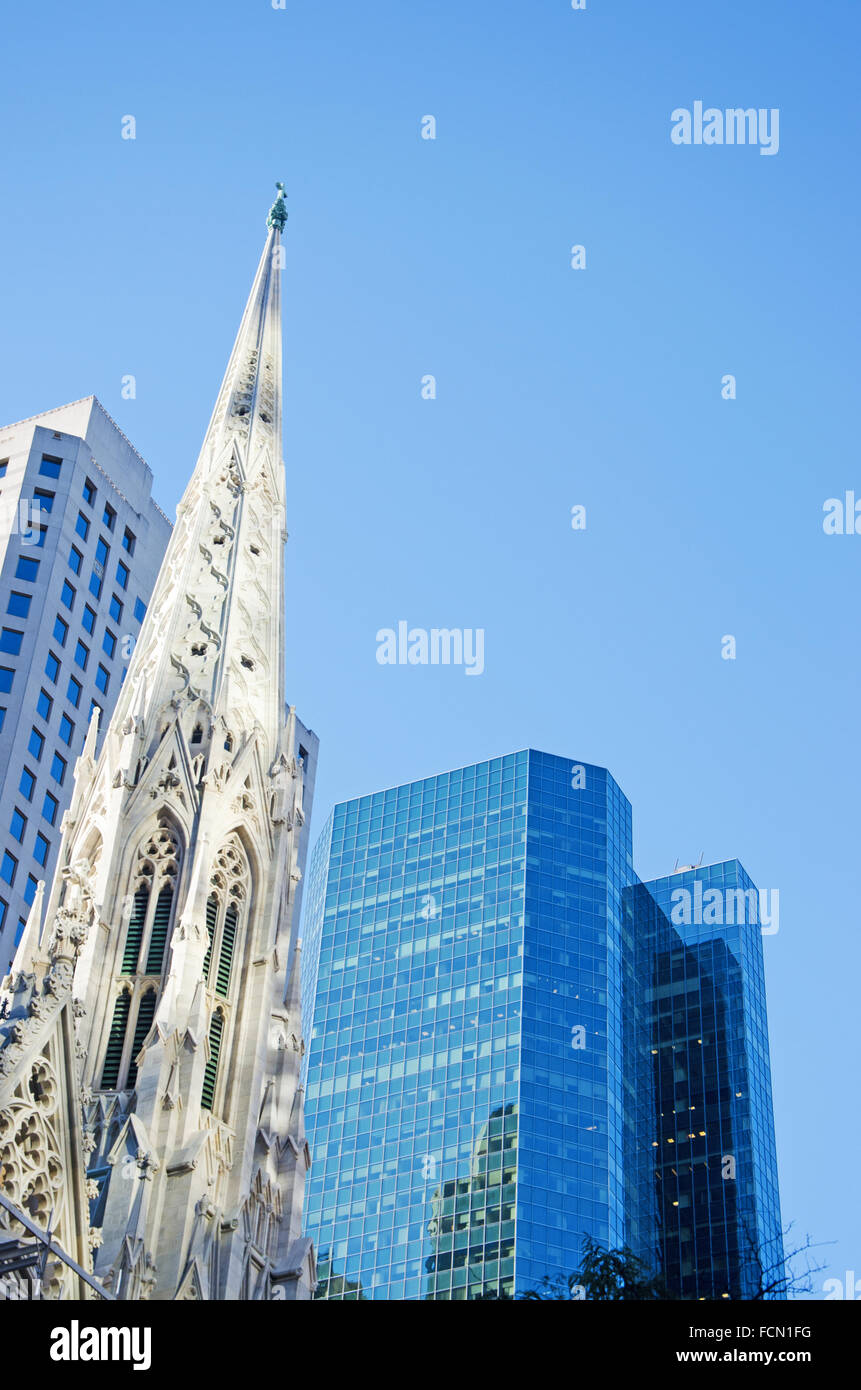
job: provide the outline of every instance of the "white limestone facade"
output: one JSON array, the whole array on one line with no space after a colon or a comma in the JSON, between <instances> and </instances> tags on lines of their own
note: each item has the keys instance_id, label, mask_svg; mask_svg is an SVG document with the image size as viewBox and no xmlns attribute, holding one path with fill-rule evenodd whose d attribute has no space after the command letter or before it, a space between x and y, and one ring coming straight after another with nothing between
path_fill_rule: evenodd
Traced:
<instances>
[{"instance_id":1,"label":"white limestone facade","mask_svg":"<svg viewBox=\"0 0 861 1390\"><path fill-rule=\"evenodd\" d=\"M0 1022L0 1164L15 1157L14 1133L44 1120L30 1079L45 1061L55 1079L50 1178L34 1162L11 1183L25 1207L39 1184L54 1182L64 1207L56 1239L82 1264L92 1251L92 1271L119 1299L304 1300L315 1284L314 1249L302 1232L303 1191L310 1158L305 1138L300 1070L303 1051L296 931L318 741L286 705L284 588L285 486L281 439L281 233L287 213L279 197L230 361L101 750L94 722L76 769L74 794L65 817L57 871L43 905L37 897L5 986L8 1016ZM79 1296L73 1272L56 1271L58 1297Z\"/></svg>"}]
</instances>

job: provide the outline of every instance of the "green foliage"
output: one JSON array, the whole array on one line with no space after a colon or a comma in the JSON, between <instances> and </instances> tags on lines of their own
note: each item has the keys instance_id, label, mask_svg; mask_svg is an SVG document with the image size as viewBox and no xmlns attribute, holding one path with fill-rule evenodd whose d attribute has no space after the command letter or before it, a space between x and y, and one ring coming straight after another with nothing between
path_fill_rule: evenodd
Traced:
<instances>
[{"instance_id":1,"label":"green foliage","mask_svg":"<svg viewBox=\"0 0 861 1390\"><path fill-rule=\"evenodd\" d=\"M583 1244L583 1256L578 1270L570 1275L545 1276L535 1288L519 1296L525 1300L556 1301L648 1301L666 1299L670 1297L661 1279L651 1274L646 1265L626 1246L613 1251L605 1249L591 1237L585 1237Z\"/></svg>"}]
</instances>

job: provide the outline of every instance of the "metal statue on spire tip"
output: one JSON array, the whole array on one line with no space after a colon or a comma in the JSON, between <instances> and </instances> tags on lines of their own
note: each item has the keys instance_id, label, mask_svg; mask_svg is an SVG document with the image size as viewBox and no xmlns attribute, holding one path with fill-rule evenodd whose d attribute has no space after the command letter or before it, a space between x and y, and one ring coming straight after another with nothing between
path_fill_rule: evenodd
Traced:
<instances>
[{"instance_id":1,"label":"metal statue on spire tip","mask_svg":"<svg viewBox=\"0 0 861 1390\"><path fill-rule=\"evenodd\" d=\"M288 216L285 199L283 181L277 181L276 186L278 196L267 217L267 226L283 232Z\"/></svg>"}]
</instances>

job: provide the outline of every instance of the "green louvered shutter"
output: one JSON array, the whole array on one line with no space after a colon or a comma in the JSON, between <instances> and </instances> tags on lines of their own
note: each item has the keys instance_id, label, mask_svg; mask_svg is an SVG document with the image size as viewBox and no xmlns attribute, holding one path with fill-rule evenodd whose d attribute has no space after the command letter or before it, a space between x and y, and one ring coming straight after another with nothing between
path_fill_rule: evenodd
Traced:
<instances>
[{"instance_id":1,"label":"green louvered shutter","mask_svg":"<svg viewBox=\"0 0 861 1390\"><path fill-rule=\"evenodd\" d=\"M206 911L206 923L209 940L203 966L204 978L208 983L211 960L212 945L216 927L219 903L216 897L211 897L207 900Z\"/></svg>"},{"instance_id":2,"label":"green louvered shutter","mask_svg":"<svg viewBox=\"0 0 861 1390\"><path fill-rule=\"evenodd\" d=\"M168 928L170 920L173 896L172 886L167 885L159 892L154 915L151 936L147 955L146 974L160 974L162 971Z\"/></svg>"},{"instance_id":3,"label":"green louvered shutter","mask_svg":"<svg viewBox=\"0 0 861 1390\"><path fill-rule=\"evenodd\" d=\"M223 1015L217 1011L212 1017L209 1033L209 1059L206 1065L203 1084L201 1101L202 1107L212 1111L224 1022Z\"/></svg>"},{"instance_id":4,"label":"green louvered shutter","mask_svg":"<svg viewBox=\"0 0 861 1390\"><path fill-rule=\"evenodd\" d=\"M130 1089L136 1084L137 1074L137 1067L136 1060L145 1039L151 1028L154 1016L156 1003L156 994L154 990L149 990L141 999L134 1033L126 1087Z\"/></svg>"},{"instance_id":5,"label":"green louvered shutter","mask_svg":"<svg viewBox=\"0 0 861 1390\"><path fill-rule=\"evenodd\" d=\"M227 997L229 987L236 933L238 916L236 906L232 903L226 911L222 935L221 945L216 984L216 992L222 996Z\"/></svg>"},{"instance_id":6,"label":"green louvered shutter","mask_svg":"<svg viewBox=\"0 0 861 1390\"><path fill-rule=\"evenodd\" d=\"M143 931L149 897L149 884L144 884L137 889L133 897L133 905L127 932L121 970L122 974L134 974L137 969Z\"/></svg>"},{"instance_id":7,"label":"green louvered shutter","mask_svg":"<svg viewBox=\"0 0 861 1390\"><path fill-rule=\"evenodd\" d=\"M116 1088L124 1045L130 1005L130 994L124 990L117 998L115 1006L106 1052L101 1084L103 1089L111 1090Z\"/></svg>"}]
</instances>

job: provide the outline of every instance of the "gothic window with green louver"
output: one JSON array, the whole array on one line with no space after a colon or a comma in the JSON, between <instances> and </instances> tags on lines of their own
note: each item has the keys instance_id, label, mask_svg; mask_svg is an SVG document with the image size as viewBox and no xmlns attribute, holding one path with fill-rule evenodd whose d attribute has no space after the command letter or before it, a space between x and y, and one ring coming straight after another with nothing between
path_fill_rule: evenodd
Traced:
<instances>
[{"instance_id":1,"label":"gothic window with green louver","mask_svg":"<svg viewBox=\"0 0 861 1390\"><path fill-rule=\"evenodd\" d=\"M156 1004L156 993L154 989L150 989L144 995L140 1002L134 1033L129 1064L126 1088L130 1089L135 1086L137 1078L137 1057L152 1026Z\"/></svg>"},{"instance_id":2,"label":"gothic window with green louver","mask_svg":"<svg viewBox=\"0 0 861 1390\"><path fill-rule=\"evenodd\" d=\"M159 892L154 913L146 964L145 973L149 975L162 973L165 950L173 903L173 886L167 883Z\"/></svg>"},{"instance_id":3,"label":"gothic window with green louver","mask_svg":"<svg viewBox=\"0 0 861 1390\"><path fill-rule=\"evenodd\" d=\"M223 843L215 857L211 881L212 889L207 905L206 919L209 936L209 947L204 964L205 977L211 989L222 998L229 998L232 981L238 968L237 959L241 952L247 929L247 914L251 877L247 856L239 836L233 834Z\"/></svg>"},{"instance_id":4,"label":"gothic window with green louver","mask_svg":"<svg viewBox=\"0 0 861 1390\"><path fill-rule=\"evenodd\" d=\"M124 989L116 999L106 1052L101 1084L103 1089L110 1090L116 1089L122 1059L131 999L129 991Z\"/></svg>"},{"instance_id":5,"label":"gothic window with green louver","mask_svg":"<svg viewBox=\"0 0 861 1390\"><path fill-rule=\"evenodd\" d=\"M123 974L134 974L137 969L150 892L149 883L140 886L133 894L131 912L127 930L121 970Z\"/></svg>"},{"instance_id":6,"label":"gothic window with green louver","mask_svg":"<svg viewBox=\"0 0 861 1390\"><path fill-rule=\"evenodd\" d=\"M201 1101L202 1108L209 1110L213 1109L215 1091L224 1025L224 1016L219 1008L212 1016L209 1033L209 1055L204 1074Z\"/></svg>"},{"instance_id":7,"label":"gothic window with green louver","mask_svg":"<svg viewBox=\"0 0 861 1390\"><path fill-rule=\"evenodd\" d=\"M138 850L132 878L133 893L126 901L130 908L120 969L122 974L161 974L170 932L176 883L181 855L179 835L170 818L163 813Z\"/></svg>"},{"instance_id":8,"label":"gothic window with green louver","mask_svg":"<svg viewBox=\"0 0 861 1390\"><path fill-rule=\"evenodd\" d=\"M206 910L206 924L208 936L208 944L203 966L204 979L208 982L209 978L213 942L215 937L218 915L219 903L216 895L212 895L207 899Z\"/></svg>"},{"instance_id":9,"label":"gothic window with green louver","mask_svg":"<svg viewBox=\"0 0 861 1390\"><path fill-rule=\"evenodd\" d=\"M236 905L232 902L226 910L223 926L216 983L216 992L223 997L227 997L229 989L237 931L238 915Z\"/></svg>"}]
</instances>

